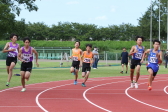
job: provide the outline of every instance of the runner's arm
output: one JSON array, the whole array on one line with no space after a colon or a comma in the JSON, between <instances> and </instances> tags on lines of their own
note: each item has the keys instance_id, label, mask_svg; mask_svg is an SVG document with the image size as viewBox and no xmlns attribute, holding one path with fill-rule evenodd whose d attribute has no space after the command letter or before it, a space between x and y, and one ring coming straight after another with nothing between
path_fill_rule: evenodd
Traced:
<instances>
[{"instance_id":1,"label":"runner's arm","mask_svg":"<svg viewBox=\"0 0 168 112\"><path fill-rule=\"evenodd\" d=\"M130 51L129 55L132 55L137 52L135 46L132 46L132 47Z\"/></svg>"},{"instance_id":2,"label":"runner's arm","mask_svg":"<svg viewBox=\"0 0 168 112\"><path fill-rule=\"evenodd\" d=\"M144 60L146 57L148 52L149 54L150 50L151 49L147 49L143 54L141 61L142 64Z\"/></svg>"},{"instance_id":3,"label":"runner's arm","mask_svg":"<svg viewBox=\"0 0 168 112\"><path fill-rule=\"evenodd\" d=\"M21 56L22 52L22 48L20 48L18 54L18 59L22 62L24 62L24 60L22 60Z\"/></svg>"},{"instance_id":4,"label":"runner's arm","mask_svg":"<svg viewBox=\"0 0 168 112\"><path fill-rule=\"evenodd\" d=\"M2 52L4 53L12 51L15 51L15 49L6 50L9 48L9 42L7 43L6 44Z\"/></svg>"},{"instance_id":5,"label":"runner's arm","mask_svg":"<svg viewBox=\"0 0 168 112\"><path fill-rule=\"evenodd\" d=\"M36 62L38 65L38 53L37 52L33 47L32 52L34 53L36 57Z\"/></svg>"},{"instance_id":6,"label":"runner's arm","mask_svg":"<svg viewBox=\"0 0 168 112\"><path fill-rule=\"evenodd\" d=\"M158 59L160 65L162 62L162 51L160 51L159 54L159 58Z\"/></svg>"}]
</instances>

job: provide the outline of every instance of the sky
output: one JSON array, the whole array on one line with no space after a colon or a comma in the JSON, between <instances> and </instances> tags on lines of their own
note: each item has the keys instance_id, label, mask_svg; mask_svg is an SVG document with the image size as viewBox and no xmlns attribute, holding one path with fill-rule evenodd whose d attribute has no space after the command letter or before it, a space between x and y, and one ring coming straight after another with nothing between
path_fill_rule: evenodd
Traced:
<instances>
[{"instance_id":1,"label":"sky","mask_svg":"<svg viewBox=\"0 0 168 112\"><path fill-rule=\"evenodd\" d=\"M26 23L31 22L31 23L38 22L44 22L46 25L51 26L54 24L57 25L58 22L76 22L82 24L94 24L100 27L107 27L110 25L119 25L125 23L130 23L135 26L138 25L138 18L141 17L150 6L151 0L38 0L34 3L39 7L38 11L29 12L29 11L22 8L20 15L16 17L16 20L21 20L21 17L25 19Z\"/></svg>"}]
</instances>

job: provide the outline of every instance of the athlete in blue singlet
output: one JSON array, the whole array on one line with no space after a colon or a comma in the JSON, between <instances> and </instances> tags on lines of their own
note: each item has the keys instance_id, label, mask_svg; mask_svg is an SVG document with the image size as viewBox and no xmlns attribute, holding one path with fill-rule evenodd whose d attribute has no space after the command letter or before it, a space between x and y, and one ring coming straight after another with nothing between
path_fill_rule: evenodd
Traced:
<instances>
[{"instance_id":1,"label":"athlete in blue singlet","mask_svg":"<svg viewBox=\"0 0 168 112\"><path fill-rule=\"evenodd\" d=\"M159 69L159 64L163 63L162 62L162 51L159 50L160 45L160 41L156 40L153 41L153 47L155 48L146 50L143 56L142 60L145 60L143 59L147 56L145 55L149 53L148 58L148 60L147 69L149 73L148 86L148 90L152 90L152 82L154 79Z\"/></svg>"},{"instance_id":2,"label":"athlete in blue singlet","mask_svg":"<svg viewBox=\"0 0 168 112\"><path fill-rule=\"evenodd\" d=\"M133 88L135 85L135 88L138 88L138 82L137 84L140 74L141 61L144 51L145 48L142 46L141 45L143 41L143 37L139 36L138 37L137 35L136 40L137 45L133 46L132 47L130 51L129 55L132 55L132 58L130 68L130 72L131 86L129 87ZM135 81L133 80L134 74L134 70L136 66L136 79Z\"/></svg>"}]
</instances>

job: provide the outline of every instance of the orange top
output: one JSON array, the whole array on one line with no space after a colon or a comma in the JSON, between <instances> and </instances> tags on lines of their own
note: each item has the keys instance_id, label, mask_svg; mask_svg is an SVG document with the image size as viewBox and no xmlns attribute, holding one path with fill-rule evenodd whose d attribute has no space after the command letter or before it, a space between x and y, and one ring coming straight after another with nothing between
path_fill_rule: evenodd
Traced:
<instances>
[{"instance_id":1,"label":"orange top","mask_svg":"<svg viewBox=\"0 0 168 112\"><path fill-rule=\"evenodd\" d=\"M73 61L80 61L81 57L81 51L83 50L79 49L74 49L76 48L72 49L72 53Z\"/></svg>"},{"instance_id":2,"label":"orange top","mask_svg":"<svg viewBox=\"0 0 168 112\"><path fill-rule=\"evenodd\" d=\"M86 63L91 63L91 59L93 58L93 53L92 52L88 53L86 52L88 51L84 51L83 54L83 62Z\"/></svg>"}]
</instances>

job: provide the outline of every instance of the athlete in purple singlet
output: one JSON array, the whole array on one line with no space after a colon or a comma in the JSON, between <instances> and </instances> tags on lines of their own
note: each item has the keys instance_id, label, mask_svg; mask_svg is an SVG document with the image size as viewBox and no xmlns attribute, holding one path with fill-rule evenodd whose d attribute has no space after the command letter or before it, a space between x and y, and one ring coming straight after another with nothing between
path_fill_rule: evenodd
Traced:
<instances>
[{"instance_id":1,"label":"athlete in purple singlet","mask_svg":"<svg viewBox=\"0 0 168 112\"><path fill-rule=\"evenodd\" d=\"M36 50L32 47L30 45L31 40L29 38L25 38L23 39L24 45L22 48L20 48L18 56L18 59L22 62L21 65L21 79L22 87L23 87L21 91L22 92L26 91L25 84L25 79L28 81L31 74L32 69L33 53L35 54L36 58L36 63L37 67L39 66L38 61L38 54Z\"/></svg>"},{"instance_id":2,"label":"athlete in purple singlet","mask_svg":"<svg viewBox=\"0 0 168 112\"><path fill-rule=\"evenodd\" d=\"M15 34L11 34L10 37L10 38L12 42L7 42L3 50L3 53L7 53L6 64L7 71L8 75L8 79L6 83L6 87L7 85L9 88L9 84L12 76L13 70L13 69L15 66L17 62L17 58L18 52L20 48L19 44L16 43L18 37L19 36Z\"/></svg>"}]
</instances>

